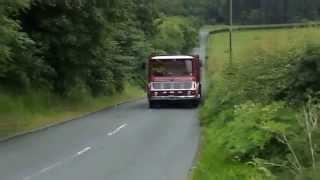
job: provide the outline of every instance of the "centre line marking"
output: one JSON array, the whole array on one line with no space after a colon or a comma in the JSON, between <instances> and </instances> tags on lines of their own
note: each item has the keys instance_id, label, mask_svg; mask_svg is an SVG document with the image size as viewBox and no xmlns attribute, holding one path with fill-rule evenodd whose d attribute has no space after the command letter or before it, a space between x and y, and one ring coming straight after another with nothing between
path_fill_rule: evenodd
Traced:
<instances>
[{"instance_id":1,"label":"centre line marking","mask_svg":"<svg viewBox=\"0 0 320 180\"><path fill-rule=\"evenodd\" d=\"M34 178L41 176L41 175L46 173L56 168L58 168L58 167L63 165L63 164L68 162L71 161L79 156L80 156L89 151L93 148L90 147L87 147L82 150L74 154L75 155L68 157L70 158L66 158L66 159L59 162L57 162L45 168L44 168L37 172L31 175L24 178L23 180L32 180Z\"/></svg>"},{"instance_id":2,"label":"centre line marking","mask_svg":"<svg viewBox=\"0 0 320 180\"><path fill-rule=\"evenodd\" d=\"M128 124L124 124L120 126L113 131L109 133L108 132L108 136L112 136L116 134L122 129L128 126Z\"/></svg>"},{"instance_id":3,"label":"centre line marking","mask_svg":"<svg viewBox=\"0 0 320 180\"><path fill-rule=\"evenodd\" d=\"M87 147L77 153L78 157L79 156L87 152L92 149L91 147Z\"/></svg>"},{"instance_id":4,"label":"centre line marking","mask_svg":"<svg viewBox=\"0 0 320 180\"><path fill-rule=\"evenodd\" d=\"M43 174L49 171L54 169L59 166L63 164L63 162L58 162L54 164L41 170L38 172L30 176L24 178L24 180L30 180Z\"/></svg>"}]
</instances>

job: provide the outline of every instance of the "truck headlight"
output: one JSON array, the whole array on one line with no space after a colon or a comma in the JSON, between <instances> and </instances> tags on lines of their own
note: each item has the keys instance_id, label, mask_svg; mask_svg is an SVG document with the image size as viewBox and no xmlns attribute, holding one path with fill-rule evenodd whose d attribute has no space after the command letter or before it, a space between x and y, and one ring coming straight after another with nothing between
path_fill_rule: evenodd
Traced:
<instances>
[{"instance_id":1,"label":"truck headlight","mask_svg":"<svg viewBox=\"0 0 320 180\"><path fill-rule=\"evenodd\" d=\"M193 81L192 84L192 89L197 89L197 82Z\"/></svg>"}]
</instances>

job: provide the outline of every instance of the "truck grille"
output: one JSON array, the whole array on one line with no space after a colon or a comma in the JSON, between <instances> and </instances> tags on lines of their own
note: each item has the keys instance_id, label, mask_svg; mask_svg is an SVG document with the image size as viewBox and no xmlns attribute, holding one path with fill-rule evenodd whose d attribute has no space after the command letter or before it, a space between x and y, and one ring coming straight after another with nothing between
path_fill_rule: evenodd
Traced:
<instances>
[{"instance_id":1,"label":"truck grille","mask_svg":"<svg viewBox=\"0 0 320 180\"><path fill-rule=\"evenodd\" d=\"M155 90L187 90L192 89L192 87L193 83L191 82L154 82L156 83L152 83L152 88Z\"/></svg>"}]
</instances>

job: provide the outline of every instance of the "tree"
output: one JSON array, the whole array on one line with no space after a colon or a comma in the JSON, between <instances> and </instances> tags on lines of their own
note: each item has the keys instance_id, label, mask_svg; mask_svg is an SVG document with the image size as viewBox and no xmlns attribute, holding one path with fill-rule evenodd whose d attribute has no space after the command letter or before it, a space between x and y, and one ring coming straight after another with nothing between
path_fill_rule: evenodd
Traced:
<instances>
[{"instance_id":1,"label":"tree","mask_svg":"<svg viewBox=\"0 0 320 180\"><path fill-rule=\"evenodd\" d=\"M28 89L32 85L40 86L46 84L47 86L47 83L43 77L51 72L51 69L43 61L37 54L41 53L36 46L35 42L25 33L21 31L21 27L18 18L21 11L25 11L29 6L30 1L26 0L2 0L0 3L0 72L0 86L4 88L9 88L17 90L24 90Z\"/></svg>"}]
</instances>

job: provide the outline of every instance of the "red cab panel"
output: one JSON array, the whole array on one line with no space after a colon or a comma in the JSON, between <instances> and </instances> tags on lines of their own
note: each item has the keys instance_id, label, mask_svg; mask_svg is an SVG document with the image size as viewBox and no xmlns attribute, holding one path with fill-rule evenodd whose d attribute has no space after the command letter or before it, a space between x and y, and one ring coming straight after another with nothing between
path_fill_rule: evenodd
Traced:
<instances>
[{"instance_id":1,"label":"red cab panel","mask_svg":"<svg viewBox=\"0 0 320 180\"><path fill-rule=\"evenodd\" d=\"M148 86L147 88L150 107L152 107L157 103L161 101L188 101L196 105L200 102L201 98L201 68L199 56L192 56L180 55L178 56L154 56L149 59L148 64Z\"/></svg>"}]
</instances>

